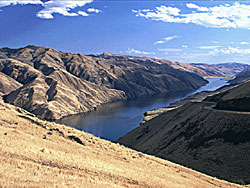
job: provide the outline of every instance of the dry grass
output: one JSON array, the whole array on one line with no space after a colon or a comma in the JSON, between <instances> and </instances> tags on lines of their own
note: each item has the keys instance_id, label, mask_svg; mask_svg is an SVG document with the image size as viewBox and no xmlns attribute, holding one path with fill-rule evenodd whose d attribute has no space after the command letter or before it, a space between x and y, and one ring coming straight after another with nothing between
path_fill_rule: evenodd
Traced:
<instances>
[{"instance_id":1,"label":"dry grass","mask_svg":"<svg viewBox=\"0 0 250 188\"><path fill-rule=\"evenodd\" d=\"M106 141L66 126L40 120L31 116L24 111L5 103L0 102L0 187L82 187L91 188L106 187L110 188L131 187L135 188L146 187L192 188L194 187L201 188L223 187L228 188L235 188L240 186L216 179L164 160L129 149L123 146ZM79 138L82 144L80 144L68 137L72 136Z\"/></svg>"}]
</instances>

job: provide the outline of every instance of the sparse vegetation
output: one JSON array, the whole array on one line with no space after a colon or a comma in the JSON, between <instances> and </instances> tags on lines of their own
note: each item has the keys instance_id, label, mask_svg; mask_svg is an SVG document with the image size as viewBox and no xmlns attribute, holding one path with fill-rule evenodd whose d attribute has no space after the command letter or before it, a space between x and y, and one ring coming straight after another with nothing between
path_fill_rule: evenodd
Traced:
<instances>
[{"instance_id":1,"label":"sparse vegetation","mask_svg":"<svg viewBox=\"0 0 250 188\"><path fill-rule=\"evenodd\" d=\"M224 110L214 108L218 102L222 102L230 100L235 101L232 106L237 105L247 106L250 95L250 81L237 86L230 86L214 92L207 92L193 96L178 102L174 103L175 109L166 113L161 113L149 121L146 122L118 140L117 142L142 152L160 157L191 168L210 175L229 181L235 179L241 179L245 182L250 182L250 162L249 158L250 154L250 129L249 125L250 119L250 112L234 111L235 108L230 109L230 105ZM146 113L153 114L156 110ZM211 96L206 98L207 95Z\"/></svg>"},{"instance_id":2,"label":"sparse vegetation","mask_svg":"<svg viewBox=\"0 0 250 188\"><path fill-rule=\"evenodd\" d=\"M59 119L65 116L93 110L99 105L104 103L138 97L144 95L164 93L174 91L188 91L197 89L208 82L198 75L192 73L192 65L182 64L188 67L191 67L190 71L182 71L179 64L169 61L152 58L110 54L98 55L90 55L74 54L61 52L50 48L31 46L25 47L14 50L6 49L0 49L0 93L4 93L4 101L10 103L25 109L43 119L52 120Z\"/></svg>"},{"instance_id":3,"label":"sparse vegetation","mask_svg":"<svg viewBox=\"0 0 250 188\"><path fill-rule=\"evenodd\" d=\"M244 180L240 179L238 180L237 180L234 182L240 185L247 185L247 184Z\"/></svg>"},{"instance_id":4,"label":"sparse vegetation","mask_svg":"<svg viewBox=\"0 0 250 188\"><path fill-rule=\"evenodd\" d=\"M16 187L57 187L116 188L128 187L131 188L177 188L184 187L189 188L198 187L211 188L215 187L232 188L240 187L240 185L233 184L210 177L164 160L129 149L121 145L109 142L69 127L51 122L47 122L34 117L29 116L15 107L0 101L0 187L5 187L9 188Z\"/></svg>"}]
</instances>

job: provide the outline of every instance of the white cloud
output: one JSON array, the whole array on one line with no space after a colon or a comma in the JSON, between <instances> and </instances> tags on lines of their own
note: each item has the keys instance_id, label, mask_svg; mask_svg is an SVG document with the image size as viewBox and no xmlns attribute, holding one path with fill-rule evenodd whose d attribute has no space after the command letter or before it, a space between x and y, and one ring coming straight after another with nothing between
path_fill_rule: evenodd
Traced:
<instances>
[{"instance_id":1,"label":"white cloud","mask_svg":"<svg viewBox=\"0 0 250 188\"><path fill-rule=\"evenodd\" d=\"M166 43L172 40L180 37L181 36L179 36L173 35L175 36L170 36L165 38L162 40L157 41L153 44L161 44Z\"/></svg>"},{"instance_id":2,"label":"white cloud","mask_svg":"<svg viewBox=\"0 0 250 188\"><path fill-rule=\"evenodd\" d=\"M75 8L78 7L82 7L88 3L92 2L92 0L85 0L79 1L81 0L75 1L74 0L68 1L55 0L51 0L44 3L43 4L44 8L36 14L40 18L48 19L52 19L54 16L52 15L56 13L66 16L77 16L80 14L76 13L71 13L70 11Z\"/></svg>"},{"instance_id":3,"label":"white cloud","mask_svg":"<svg viewBox=\"0 0 250 188\"><path fill-rule=\"evenodd\" d=\"M179 55L174 52L169 53L168 58L174 59L175 61L179 61L191 63L201 63L222 62L233 62L231 61L239 62L250 63L249 58L250 60L250 48L244 48L228 46L227 47L223 47L211 49L203 50L192 50L192 49L187 52L186 51L180 52L180 54Z\"/></svg>"},{"instance_id":4,"label":"white cloud","mask_svg":"<svg viewBox=\"0 0 250 188\"><path fill-rule=\"evenodd\" d=\"M211 43L216 44L218 44L220 42L212 40Z\"/></svg>"},{"instance_id":5,"label":"white cloud","mask_svg":"<svg viewBox=\"0 0 250 188\"><path fill-rule=\"evenodd\" d=\"M222 49L217 52L220 52L226 54L242 54L243 55L250 54L250 49L241 49L237 47L233 47L229 46L225 49Z\"/></svg>"},{"instance_id":6,"label":"white cloud","mask_svg":"<svg viewBox=\"0 0 250 188\"><path fill-rule=\"evenodd\" d=\"M91 13L100 13L101 11L101 10L93 8L88 8L87 11Z\"/></svg>"},{"instance_id":7,"label":"white cloud","mask_svg":"<svg viewBox=\"0 0 250 188\"><path fill-rule=\"evenodd\" d=\"M210 49L216 49L222 46L201 46L197 48L202 49L207 49L205 50Z\"/></svg>"},{"instance_id":8,"label":"white cloud","mask_svg":"<svg viewBox=\"0 0 250 188\"><path fill-rule=\"evenodd\" d=\"M187 7L191 9L197 9L198 11L205 12L210 10L206 7L201 7L192 3L190 3L186 4Z\"/></svg>"},{"instance_id":9,"label":"white cloud","mask_svg":"<svg viewBox=\"0 0 250 188\"><path fill-rule=\"evenodd\" d=\"M218 46L220 47L215 46L211 47L212 46L203 46L200 51L195 50L195 51L184 52L179 55L175 55L174 51L171 54L171 58L179 61L192 62L206 63L210 63L216 60L217 62L220 61L222 62L227 61L242 61L249 62L250 52L250 48L244 48L228 46L226 47Z\"/></svg>"},{"instance_id":10,"label":"white cloud","mask_svg":"<svg viewBox=\"0 0 250 188\"><path fill-rule=\"evenodd\" d=\"M217 55L217 52L213 51L209 51L206 53L186 53L182 55L186 55L184 56L191 58L198 58L205 57L209 57Z\"/></svg>"},{"instance_id":11,"label":"white cloud","mask_svg":"<svg viewBox=\"0 0 250 188\"><path fill-rule=\"evenodd\" d=\"M89 14L83 11L78 11L78 15L85 16L89 16Z\"/></svg>"},{"instance_id":12,"label":"white cloud","mask_svg":"<svg viewBox=\"0 0 250 188\"><path fill-rule=\"evenodd\" d=\"M250 29L250 17L249 19L250 11L250 5L242 4L237 2L231 5L227 4L218 6L208 7L199 6L192 3L186 4L187 8L191 9L192 13L185 13L181 14L181 10L175 7L171 7L163 5L152 10L144 12L140 10L132 11L136 13L136 16L145 17L145 18L172 23L191 23L202 26L206 27L223 28L241 28Z\"/></svg>"},{"instance_id":13,"label":"white cloud","mask_svg":"<svg viewBox=\"0 0 250 188\"><path fill-rule=\"evenodd\" d=\"M218 55L225 54L229 55L232 54L245 55L250 54L250 49L241 48L237 47L227 46L228 47L216 46L202 46L198 48L200 49L209 50L205 53L211 55Z\"/></svg>"},{"instance_id":14,"label":"white cloud","mask_svg":"<svg viewBox=\"0 0 250 188\"><path fill-rule=\"evenodd\" d=\"M249 42L243 42L245 41L239 43L242 45L246 45L250 44Z\"/></svg>"},{"instance_id":15,"label":"white cloud","mask_svg":"<svg viewBox=\"0 0 250 188\"><path fill-rule=\"evenodd\" d=\"M2 1L0 1L0 7L3 7L12 5L16 5L20 4L20 5L35 4L42 4L44 3L40 0L28 0L30 1L26 0L7 0L9 1L4 0Z\"/></svg>"},{"instance_id":16,"label":"white cloud","mask_svg":"<svg viewBox=\"0 0 250 188\"><path fill-rule=\"evenodd\" d=\"M167 52L180 52L184 49L172 48L160 48L162 49L158 49L158 51Z\"/></svg>"},{"instance_id":17,"label":"white cloud","mask_svg":"<svg viewBox=\"0 0 250 188\"><path fill-rule=\"evenodd\" d=\"M188 48L188 46L186 45L182 45L182 48Z\"/></svg>"},{"instance_id":18,"label":"white cloud","mask_svg":"<svg viewBox=\"0 0 250 188\"><path fill-rule=\"evenodd\" d=\"M93 2L93 0L70 0L66 1L60 0L51 0L44 2L40 0L8 0L10 1L2 0L4 1L0 1L0 7L19 5L24 5L33 4L42 5L43 7L44 8L37 13L37 17L45 19L52 19L54 18L54 14L60 14L64 16L88 16L90 15L83 11L73 12L72 11L72 10L78 7L82 7L89 3ZM90 8L86 10L91 13L99 13L102 11L94 8Z\"/></svg>"},{"instance_id":19,"label":"white cloud","mask_svg":"<svg viewBox=\"0 0 250 188\"><path fill-rule=\"evenodd\" d=\"M133 49L135 48L128 48L128 51L127 49L126 53L131 54L137 54L148 55L152 55L156 54L153 52L149 52Z\"/></svg>"}]
</instances>

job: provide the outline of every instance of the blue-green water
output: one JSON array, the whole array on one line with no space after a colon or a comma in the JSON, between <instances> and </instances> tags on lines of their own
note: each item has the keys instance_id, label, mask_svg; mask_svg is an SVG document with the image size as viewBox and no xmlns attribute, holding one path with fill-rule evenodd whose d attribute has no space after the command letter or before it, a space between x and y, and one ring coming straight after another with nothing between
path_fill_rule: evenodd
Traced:
<instances>
[{"instance_id":1,"label":"blue-green water","mask_svg":"<svg viewBox=\"0 0 250 188\"><path fill-rule=\"evenodd\" d=\"M161 95L148 96L135 99L105 104L100 106L94 111L89 112L76 115L64 118L59 122L69 126L95 135L102 138L113 141L124 135L133 129L137 127L143 118L143 113L150 110L168 106L171 103L184 98L192 94L202 91L211 91L216 89L226 84L227 81L216 78L208 79L209 83L208 84L193 92L178 92Z\"/></svg>"}]
</instances>

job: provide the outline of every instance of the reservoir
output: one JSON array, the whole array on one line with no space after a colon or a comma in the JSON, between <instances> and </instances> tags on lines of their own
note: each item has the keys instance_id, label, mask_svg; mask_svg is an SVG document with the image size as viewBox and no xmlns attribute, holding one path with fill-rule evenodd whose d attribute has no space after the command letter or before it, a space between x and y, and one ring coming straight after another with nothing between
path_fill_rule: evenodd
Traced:
<instances>
[{"instance_id":1,"label":"reservoir","mask_svg":"<svg viewBox=\"0 0 250 188\"><path fill-rule=\"evenodd\" d=\"M142 121L144 116L143 113L147 111L168 106L169 104L182 99L195 93L203 91L211 91L215 90L220 87L227 84L227 80L222 80L219 78L208 78L209 83L195 91L191 92L180 92L170 93L159 95L141 97L136 99L127 100L104 104L100 106L94 111L66 117L59 121L59 122L75 128L92 134L99 137L107 140L114 141L127 133L138 126L141 121Z\"/></svg>"}]
</instances>

